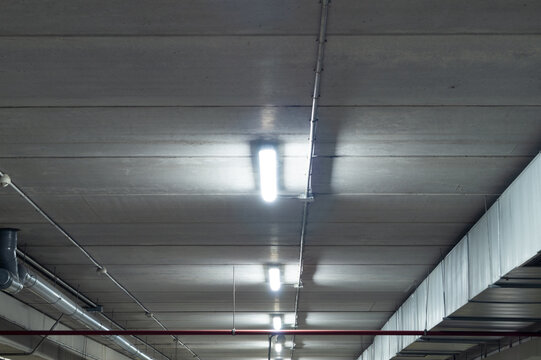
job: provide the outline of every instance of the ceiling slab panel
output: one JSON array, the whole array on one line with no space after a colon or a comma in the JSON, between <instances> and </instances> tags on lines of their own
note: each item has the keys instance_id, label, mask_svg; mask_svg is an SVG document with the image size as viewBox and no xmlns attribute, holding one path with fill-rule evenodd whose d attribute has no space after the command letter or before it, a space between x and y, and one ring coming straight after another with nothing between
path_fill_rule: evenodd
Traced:
<instances>
[{"instance_id":1,"label":"ceiling slab panel","mask_svg":"<svg viewBox=\"0 0 541 360\"><path fill-rule=\"evenodd\" d=\"M269 136L280 144L280 153L286 156L300 156L306 152L306 129L309 107L145 107L141 108L119 107L82 107L78 108L0 108L0 154L4 157L78 157L99 156L103 157L166 156L250 156L252 142ZM536 154L541 132L540 107L322 107L319 112L320 123L318 129L317 153L321 156L335 155L340 156L381 156L385 155L418 156L435 155L456 156L469 155L520 156Z\"/></svg>"},{"instance_id":2,"label":"ceiling slab panel","mask_svg":"<svg viewBox=\"0 0 541 360\"><path fill-rule=\"evenodd\" d=\"M121 247L108 246L104 247L87 247L85 248L104 265L113 265L117 264L126 265L165 265L169 264L200 265L269 264L279 261L283 263L294 263L298 253L297 247L289 246L246 246L242 247L220 246L194 246L172 247L168 246L156 247ZM37 253L46 265L77 264L83 264L89 261L80 255L80 251L74 247L59 248L55 247L34 247L28 249L29 254Z\"/></svg>"},{"instance_id":3,"label":"ceiling slab panel","mask_svg":"<svg viewBox=\"0 0 541 360\"><path fill-rule=\"evenodd\" d=\"M353 222L348 223L342 222L333 222L335 223L320 221L322 222L312 222L308 224L307 241L309 245L383 245L387 246L402 245L448 245L456 242L471 224L467 223L399 223L383 222L379 223Z\"/></svg>"},{"instance_id":4,"label":"ceiling slab panel","mask_svg":"<svg viewBox=\"0 0 541 360\"><path fill-rule=\"evenodd\" d=\"M124 246L136 245L143 246L182 245L203 245L207 246L218 245L298 245L298 223L281 223L255 222L253 223L210 223L202 228L199 223L123 224L65 224L65 229L76 238L81 245L109 246L107 245ZM69 243L51 226L47 224L11 224L7 223L0 226L5 227L17 227L21 229L21 239L20 244L28 246L64 246ZM215 234L221 234L217 238Z\"/></svg>"},{"instance_id":5,"label":"ceiling slab panel","mask_svg":"<svg viewBox=\"0 0 541 360\"><path fill-rule=\"evenodd\" d=\"M311 356L333 358L331 359L340 358L354 358L360 347L364 345L365 346L370 344L363 344L359 336L355 341L342 340L342 337L339 338L333 337L333 339L314 339L311 337L296 337L297 350L299 358L303 358Z\"/></svg>"},{"instance_id":6,"label":"ceiling slab panel","mask_svg":"<svg viewBox=\"0 0 541 360\"><path fill-rule=\"evenodd\" d=\"M499 194L530 161L532 157L432 157L348 157L329 159L316 159L314 166L314 191L322 193L388 193L435 194ZM331 167L332 171L330 182L328 172Z\"/></svg>"},{"instance_id":7,"label":"ceiling slab panel","mask_svg":"<svg viewBox=\"0 0 541 360\"><path fill-rule=\"evenodd\" d=\"M30 159L4 159L1 166L30 194L53 194L57 195L86 194L135 194L140 195L163 194L192 194L213 195L256 194L258 190L258 175L257 168L250 157L185 157L181 158L116 158ZM282 192L296 195L302 191L303 165L306 160L302 157L288 158L283 159L282 177L288 181L283 183Z\"/></svg>"},{"instance_id":8,"label":"ceiling slab panel","mask_svg":"<svg viewBox=\"0 0 541 360\"><path fill-rule=\"evenodd\" d=\"M541 288L524 288L519 290L515 288L489 288L474 298L475 301L491 303L541 303Z\"/></svg>"},{"instance_id":9,"label":"ceiling slab panel","mask_svg":"<svg viewBox=\"0 0 541 360\"><path fill-rule=\"evenodd\" d=\"M533 304L521 304L520 306L516 306L516 304L506 304L502 303L498 304L488 304L474 303L469 305L464 309L454 312L452 316L456 316L490 318L490 317L499 318L523 318L527 321L529 319L537 319L541 318L541 303ZM516 291L520 293L520 290Z\"/></svg>"},{"instance_id":10,"label":"ceiling slab panel","mask_svg":"<svg viewBox=\"0 0 541 360\"><path fill-rule=\"evenodd\" d=\"M287 199L271 205L263 203L258 195L250 196L201 196L179 195L121 196L46 196L36 196L32 198L56 220L63 224L69 223L86 224L104 223L109 224L155 223L159 224L168 223L260 223L263 219L270 223L299 223L302 213L302 203L295 199ZM29 205L23 202L21 198L9 198L17 208L30 209ZM17 218L12 219L7 215L7 222L16 222ZM74 207L65 211L66 204ZM92 212L87 216L86 211ZM84 214L81 209L85 210Z\"/></svg>"},{"instance_id":11,"label":"ceiling slab panel","mask_svg":"<svg viewBox=\"0 0 541 360\"><path fill-rule=\"evenodd\" d=\"M316 149L317 155L356 156L432 156L534 156L538 152L541 134L541 107L515 106L478 107L456 106L451 107L441 106L390 106L367 106L363 107L345 106L330 106L320 108Z\"/></svg>"},{"instance_id":12,"label":"ceiling slab panel","mask_svg":"<svg viewBox=\"0 0 541 360\"><path fill-rule=\"evenodd\" d=\"M232 266L174 265L161 265L159 269L151 265L109 265L108 270L116 277L129 284L136 293L142 292L147 301L153 302L182 297L181 291L189 291L210 292L215 291L228 292L232 295L233 283ZM307 264L305 270L306 276L303 289L308 292L313 293L341 291L350 292L369 292L366 296L376 293L376 299L381 299L380 293L388 292L395 297L399 292L405 296L407 292L412 290L419 278L430 271L431 266L421 265L311 265ZM239 293L246 292L268 292L268 286L265 280L265 266L241 265L235 265L236 288ZM78 265L57 265L56 270L69 279L68 273L72 273L73 280L84 282L87 286L91 286L92 282L96 283L95 287L99 286L100 279L94 279L93 269L82 267ZM296 291L293 286L295 278L295 265L286 265L283 289L278 296L288 296ZM153 294L156 290L164 293L163 299ZM164 281L164 285L154 280L157 276ZM358 276L346 276L349 274L358 274ZM110 301L119 301L116 297ZM80 272L86 270L86 275ZM400 270L401 276L396 275Z\"/></svg>"},{"instance_id":13,"label":"ceiling slab panel","mask_svg":"<svg viewBox=\"0 0 541 360\"><path fill-rule=\"evenodd\" d=\"M11 224L10 227L17 227L18 224L31 223L45 223L46 221L32 208L21 199L19 195L9 189L0 189L0 197L2 205L0 208L0 216L2 224Z\"/></svg>"},{"instance_id":14,"label":"ceiling slab panel","mask_svg":"<svg viewBox=\"0 0 541 360\"><path fill-rule=\"evenodd\" d=\"M286 0L279 0L274 2L245 0L237 1L209 0L197 1L189 4L168 0L153 1L153 6L149 7L147 2L141 0L126 2L121 0L88 2L76 0L77 1L52 1L45 4L39 1L32 1L22 4L17 1L4 1L0 8L0 34L11 35L56 35L60 34L85 35L208 35L212 34L227 35L236 34L240 35L253 34L269 35L290 34L306 34L317 35L318 17L320 9L318 2L303 0L292 3Z\"/></svg>"},{"instance_id":15,"label":"ceiling slab panel","mask_svg":"<svg viewBox=\"0 0 541 360\"><path fill-rule=\"evenodd\" d=\"M175 264L184 265L232 265L271 264L277 262L294 264L298 251L297 246L153 246L149 247L127 246L86 246L85 248L104 265L171 265ZM323 246L310 246L306 248L305 261L306 265L364 265L432 265L439 256L446 251L448 247L430 246L387 247L375 246L343 246L339 247ZM79 250L74 247L38 247L28 247L28 254L37 254L48 265L81 264L80 260L86 259L78 254ZM409 256L400 256L407 253Z\"/></svg>"},{"instance_id":16,"label":"ceiling slab panel","mask_svg":"<svg viewBox=\"0 0 541 360\"><path fill-rule=\"evenodd\" d=\"M302 312L299 314L300 320L299 322L302 327L312 329L379 329L392 314L392 312L345 312L339 311L337 312L310 312L306 313Z\"/></svg>"},{"instance_id":17,"label":"ceiling slab panel","mask_svg":"<svg viewBox=\"0 0 541 360\"><path fill-rule=\"evenodd\" d=\"M398 38L391 36L329 36L326 48L326 62L321 94L321 105L514 105L540 105L541 90L536 84L541 72L537 65L541 60L541 36L402 36Z\"/></svg>"},{"instance_id":18,"label":"ceiling slab panel","mask_svg":"<svg viewBox=\"0 0 541 360\"><path fill-rule=\"evenodd\" d=\"M505 284L505 282L510 281L523 279L532 280L539 280L541 277L541 266L539 266L539 257L533 259L522 267L516 268L507 273L503 281L501 279L497 284Z\"/></svg>"},{"instance_id":19,"label":"ceiling slab panel","mask_svg":"<svg viewBox=\"0 0 541 360\"><path fill-rule=\"evenodd\" d=\"M142 246L187 245L298 245L298 223L281 222L277 223L237 223L209 223L203 228L197 223L105 224L101 223L87 224L64 224L65 229L84 245L109 246L107 245L123 246L138 245ZM415 246L424 245L438 246L453 244L471 224L469 223L417 223L413 224L385 222L377 223L357 222L314 222L309 224L308 241L309 245L411 245ZM21 246L64 246L68 244L67 240L48 224L13 222L4 222L1 227L15 227L21 229L20 240ZM221 234L218 238L214 234Z\"/></svg>"},{"instance_id":20,"label":"ceiling slab panel","mask_svg":"<svg viewBox=\"0 0 541 360\"><path fill-rule=\"evenodd\" d=\"M328 34L407 34L411 33L422 34L436 33L441 34L466 33L477 34L505 33L520 34L541 32L541 26L537 20L536 16L541 10L541 5L535 0L516 2L512 1L500 0L490 2L461 0L450 3L444 0L417 0L405 2L398 2L391 0L372 0L359 2L355 0L343 0L331 4L329 28Z\"/></svg>"},{"instance_id":21,"label":"ceiling slab panel","mask_svg":"<svg viewBox=\"0 0 541 360\"><path fill-rule=\"evenodd\" d=\"M150 264L145 265L138 263L134 264L107 264L108 272L118 279L129 284L131 289L135 291L158 291L171 293L177 291L224 291L232 293L233 289L233 275L235 279L236 290L240 292L245 291L258 291L270 293L266 281L268 264L249 265L185 264L169 264L163 263L158 266ZM108 279L98 274L93 266L76 264L59 264L54 266L57 273L68 281L85 281L85 285L96 287L101 282L108 282ZM290 265L282 265L283 271L283 290L273 296L278 296L282 293L294 292L293 285L296 274L296 267L294 263ZM47 258L46 252L41 252L40 257ZM87 249L92 253L93 249Z\"/></svg>"},{"instance_id":22,"label":"ceiling slab panel","mask_svg":"<svg viewBox=\"0 0 541 360\"><path fill-rule=\"evenodd\" d=\"M310 109L306 107L134 107L0 108L0 156L5 157L175 157L250 157L256 142L270 138L279 145L279 153L284 156L302 156L307 152L306 129Z\"/></svg>"},{"instance_id":23,"label":"ceiling slab panel","mask_svg":"<svg viewBox=\"0 0 541 360\"><path fill-rule=\"evenodd\" d=\"M306 266L303 275L305 274L303 281L304 286L303 290L310 292L331 291L345 291L390 292L395 296L400 292L405 296L408 292L413 290L418 280L423 278L431 270L432 266L422 265L394 265L390 264L384 265L326 265Z\"/></svg>"},{"instance_id":24,"label":"ceiling slab panel","mask_svg":"<svg viewBox=\"0 0 541 360\"><path fill-rule=\"evenodd\" d=\"M162 321L168 327L175 329L232 329L233 312L225 312L221 313L215 312L187 312L175 317L171 318L171 314L157 314L156 317ZM267 312L244 312L235 314L235 323L239 328L254 329L269 328L271 321L271 315ZM141 318L136 320L127 320L127 327L143 329L155 326L155 322L141 314ZM289 318L293 317L290 314Z\"/></svg>"},{"instance_id":25,"label":"ceiling slab panel","mask_svg":"<svg viewBox=\"0 0 541 360\"><path fill-rule=\"evenodd\" d=\"M223 105L308 105L310 100L313 53L315 49L315 42L299 36L275 37L136 37L120 38L102 37L0 38L0 45L6 52L0 60L0 67L4 70L0 75L0 106L70 106L129 105L133 106L154 105L166 106Z\"/></svg>"},{"instance_id":26,"label":"ceiling slab panel","mask_svg":"<svg viewBox=\"0 0 541 360\"><path fill-rule=\"evenodd\" d=\"M448 247L432 246L318 246L312 245L306 247L305 254L305 264L339 264L350 265L363 264L408 265L430 265L436 263L433 260L446 251Z\"/></svg>"},{"instance_id":27,"label":"ceiling slab panel","mask_svg":"<svg viewBox=\"0 0 541 360\"><path fill-rule=\"evenodd\" d=\"M478 218L482 213L486 201L489 205L497 198L494 196L444 195L368 194L366 195L316 195L316 199L310 209L310 222L349 223L451 223L461 222L466 223Z\"/></svg>"},{"instance_id":28,"label":"ceiling slab panel","mask_svg":"<svg viewBox=\"0 0 541 360\"><path fill-rule=\"evenodd\" d=\"M212 0L200 1L190 6L183 6L176 1L158 1L150 10L143 1L132 1L129 6L123 1L101 1L90 4L83 1L71 1L68 7L65 1L54 1L45 6L41 1L33 1L23 7L18 1L7 1L2 4L2 12L0 33L8 35L95 34L143 35L148 34L175 35L227 34L306 34L317 35L317 18L320 10L317 2L305 0L296 2L280 1L270 3L263 1L222 1ZM419 0L405 4L388 1L366 1L360 3L354 0L345 0L331 4L331 16L333 21L329 23L328 34L361 34L380 33L393 34L416 33L509 33L520 34L541 32L541 28L535 15L540 9L537 1L529 0L518 3L501 0L489 3L481 2L461 1L452 5L444 1ZM483 12L483 17L475 16Z\"/></svg>"},{"instance_id":29,"label":"ceiling slab panel","mask_svg":"<svg viewBox=\"0 0 541 360\"><path fill-rule=\"evenodd\" d=\"M335 288L331 289L327 292L310 292L308 287L306 291L303 291L303 295L300 299L300 308L304 311L331 311L338 308L344 311L381 311L385 312L394 311L400 304L400 300L394 300L404 295L400 292L375 292L363 291L361 287L358 291L351 291L345 292Z\"/></svg>"}]
</instances>

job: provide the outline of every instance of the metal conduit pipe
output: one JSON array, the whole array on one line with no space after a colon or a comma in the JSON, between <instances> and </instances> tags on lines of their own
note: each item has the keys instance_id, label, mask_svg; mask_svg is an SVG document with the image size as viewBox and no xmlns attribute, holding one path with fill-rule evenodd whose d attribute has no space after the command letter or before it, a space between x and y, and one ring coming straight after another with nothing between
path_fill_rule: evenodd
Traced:
<instances>
[{"instance_id":1,"label":"metal conduit pipe","mask_svg":"<svg viewBox=\"0 0 541 360\"><path fill-rule=\"evenodd\" d=\"M121 336L110 333L110 329L103 325L97 320L86 313L86 311L74 302L59 292L50 285L35 275L29 274L25 267L17 262L16 252L17 244L17 229L5 228L0 230L0 289L6 292L14 294L19 292L24 289L27 289L43 299L61 313L70 316L94 331L101 331L111 340L129 353L137 358L145 360L154 360L140 351ZM52 335L62 335L60 334L49 334Z\"/></svg>"},{"instance_id":2,"label":"metal conduit pipe","mask_svg":"<svg viewBox=\"0 0 541 360\"><path fill-rule=\"evenodd\" d=\"M55 288L61 287L62 290L66 291L75 297L85 305L91 308L97 308L99 305L64 281L47 269L26 253L17 248L17 255L19 260L25 265L29 265L40 274L43 275L46 280L55 284ZM165 359L169 359L164 353L149 343L138 337L134 336L137 341L145 345L146 349L152 349L154 353L158 353ZM99 316L108 323L120 330L125 330L120 324L109 317L102 312L98 312L96 316Z\"/></svg>"},{"instance_id":3,"label":"metal conduit pipe","mask_svg":"<svg viewBox=\"0 0 541 360\"><path fill-rule=\"evenodd\" d=\"M326 38L329 0L321 0L320 26L317 41L318 43L315 68L315 73L310 120L309 147L309 151L306 175L306 184L303 196L305 203L304 202L301 224L301 230L299 246L298 279L297 279L294 309L294 329L298 328L298 315L300 300L300 291L302 287L302 279L304 263L304 251L309 210L309 204L313 197L312 186L312 181L313 161L315 157L315 146L317 130L318 111L321 83L321 75L323 71L323 65L324 51ZM295 334L293 334L293 345L291 349L291 357L292 359L295 347Z\"/></svg>"},{"instance_id":4,"label":"metal conduit pipe","mask_svg":"<svg viewBox=\"0 0 541 360\"><path fill-rule=\"evenodd\" d=\"M108 273L106 268L102 265L82 246L61 226L42 209L25 193L14 183L9 175L0 171L0 187L5 187L10 186L15 191L56 229L73 245L83 253L89 260L95 266L120 289L129 297L153 320L163 329L167 331L167 328L160 320L153 316L152 312L124 286L110 274ZM177 337L173 336L173 340L186 349L196 359L201 360L197 354Z\"/></svg>"},{"instance_id":5,"label":"metal conduit pipe","mask_svg":"<svg viewBox=\"0 0 541 360\"><path fill-rule=\"evenodd\" d=\"M421 336L426 337L430 336L447 337L529 337L541 337L541 332L515 331L426 331L394 330L390 331L384 330L305 330L296 329L284 330L253 329L245 330L239 329L234 330L224 329L210 329L206 330L97 330L52 330L22 331L16 330L12 331L0 330L0 336L17 335L25 336L30 335L37 335L44 336L48 335L77 336L104 336L127 335L152 336L168 335L173 336L187 335L202 336L230 336L257 335L261 336L286 335L298 335L309 336L313 335L322 336Z\"/></svg>"}]
</instances>

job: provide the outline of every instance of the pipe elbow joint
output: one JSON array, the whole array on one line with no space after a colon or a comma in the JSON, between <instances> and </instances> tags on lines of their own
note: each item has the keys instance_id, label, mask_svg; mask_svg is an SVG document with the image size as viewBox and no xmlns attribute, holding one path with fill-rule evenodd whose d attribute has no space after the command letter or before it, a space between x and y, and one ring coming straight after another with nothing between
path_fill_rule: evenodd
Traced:
<instances>
[{"instance_id":1,"label":"pipe elbow joint","mask_svg":"<svg viewBox=\"0 0 541 360\"><path fill-rule=\"evenodd\" d=\"M15 294L19 292L23 289L23 285L14 274L9 271L5 269L0 269L0 290L4 291L8 293Z\"/></svg>"}]
</instances>

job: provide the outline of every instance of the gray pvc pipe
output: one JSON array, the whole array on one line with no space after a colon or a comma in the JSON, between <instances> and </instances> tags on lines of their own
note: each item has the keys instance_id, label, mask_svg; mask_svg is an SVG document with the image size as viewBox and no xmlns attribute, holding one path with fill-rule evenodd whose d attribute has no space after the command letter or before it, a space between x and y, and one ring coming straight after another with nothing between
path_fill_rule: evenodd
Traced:
<instances>
[{"instance_id":1,"label":"gray pvc pipe","mask_svg":"<svg viewBox=\"0 0 541 360\"><path fill-rule=\"evenodd\" d=\"M17 229L8 228L0 229L0 290L10 293L16 293L22 290L23 285L18 276L18 266L16 254L17 240Z\"/></svg>"}]
</instances>

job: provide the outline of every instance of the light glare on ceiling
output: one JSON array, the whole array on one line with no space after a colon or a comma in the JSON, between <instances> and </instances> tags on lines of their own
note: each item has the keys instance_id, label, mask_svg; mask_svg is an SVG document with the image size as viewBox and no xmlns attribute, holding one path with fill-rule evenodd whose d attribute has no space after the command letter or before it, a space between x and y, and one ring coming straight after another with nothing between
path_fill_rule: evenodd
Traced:
<instances>
[{"instance_id":1,"label":"light glare on ceiling","mask_svg":"<svg viewBox=\"0 0 541 360\"><path fill-rule=\"evenodd\" d=\"M269 284L270 288L272 291L276 291L280 290L281 286L281 281L280 268L276 267L271 267L269 270Z\"/></svg>"},{"instance_id":2,"label":"light glare on ceiling","mask_svg":"<svg viewBox=\"0 0 541 360\"><path fill-rule=\"evenodd\" d=\"M273 315L272 321L274 330L281 330L282 326L282 320L281 316L277 315L275 315L274 317Z\"/></svg>"},{"instance_id":3,"label":"light glare on ceiling","mask_svg":"<svg viewBox=\"0 0 541 360\"><path fill-rule=\"evenodd\" d=\"M262 199L266 202L272 202L276 200L277 194L277 154L275 149L271 147L264 147L259 151L259 155L260 187Z\"/></svg>"}]
</instances>

